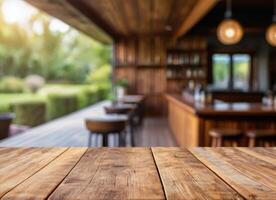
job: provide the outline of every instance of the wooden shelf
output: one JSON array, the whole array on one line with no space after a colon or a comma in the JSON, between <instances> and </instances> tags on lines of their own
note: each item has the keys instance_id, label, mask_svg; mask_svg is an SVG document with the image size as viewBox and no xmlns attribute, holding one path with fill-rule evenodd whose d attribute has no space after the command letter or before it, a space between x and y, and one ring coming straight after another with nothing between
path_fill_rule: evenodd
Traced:
<instances>
[{"instance_id":1,"label":"wooden shelf","mask_svg":"<svg viewBox=\"0 0 276 200\"><path fill-rule=\"evenodd\" d=\"M202 68L203 66L203 64L167 64L167 67L170 68Z\"/></svg>"},{"instance_id":2,"label":"wooden shelf","mask_svg":"<svg viewBox=\"0 0 276 200\"><path fill-rule=\"evenodd\" d=\"M150 64L144 65L138 64L140 65L132 64L125 64L123 65L114 65L115 68L131 68L129 67L134 68L138 68L136 69L143 68L150 68L154 69L157 68L155 69L159 68L157 69L164 68L164 69L167 67L161 64Z\"/></svg>"},{"instance_id":3,"label":"wooden shelf","mask_svg":"<svg viewBox=\"0 0 276 200\"><path fill-rule=\"evenodd\" d=\"M167 80L172 80L172 81L176 80L174 81L179 80L187 80L185 81L193 80L198 81L196 80L200 81L204 81L207 79L205 77L199 78L188 78L180 77L176 77L168 78L167 76Z\"/></svg>"}]
</instances>

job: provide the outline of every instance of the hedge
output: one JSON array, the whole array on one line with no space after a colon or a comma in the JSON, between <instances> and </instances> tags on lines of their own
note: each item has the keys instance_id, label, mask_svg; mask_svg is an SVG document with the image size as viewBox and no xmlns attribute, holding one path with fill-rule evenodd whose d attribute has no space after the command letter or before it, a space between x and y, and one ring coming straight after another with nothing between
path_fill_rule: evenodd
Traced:
<instances>
[{"instance_id":1,"label":"hedge","mask_svg":"<svg viewBox=\"0 0 276 200\"><path fill-rule=\"evenodd\" d=\"M79 109L79 103L78 94L50 94L48 95L47 104L47 118L51 120L68 114L73 112Z\"/></svg>"},{"instance_id":2,"label":"hedge","mask_svg":"<svg viewBox=\"0 0 276 200\"><path fill-rule=\"evenodd\" d=\"M97 93L97 89L95 88L89 88L91 89L87 89L83 91L83 93L85 97L86 102L86 106L87 106L91 105L97 102L99 98L98 99Z\"/></svg>"},{"instance_id":3,"label":"hedge","mask_svg":"<svg viewBox=\"0 0 276 200\"><path fill-rule=\"evenodd\" d=\"M46 106L45 102L28 101L26 102L18 102L14 103L11 105L12 109L15 113L16 114L15 123L18 124L22 125L31 126L31 127L39 125L46 122Z\"/></svg>"}]
</instances>

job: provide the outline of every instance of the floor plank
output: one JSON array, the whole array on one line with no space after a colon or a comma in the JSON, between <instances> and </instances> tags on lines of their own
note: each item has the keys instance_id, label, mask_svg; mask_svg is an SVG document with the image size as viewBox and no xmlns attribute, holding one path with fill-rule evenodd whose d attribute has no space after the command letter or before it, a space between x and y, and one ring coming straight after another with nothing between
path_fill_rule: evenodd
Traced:
<instances>
[{"instance_id":1,"label":"floor plank","mask_svg":"<svg viewBox=\"0 0 276 200\"><path fill-rule=\"evenodd\" d=\"M161 184L154 162L150 148L128 148L124 149L116 148L109 149L105 148L98 148L96 149L89 149L79 162L66 178L59 186L50 197L49 199L88 199L86 198L99 200L100 199L164 199L164 195Z\"/></svg>"},{"instance_id":2,"label":"floor plank","mask_svg":"<svg viewBox=\"0 0 276 200\"><path fill-rule=\"evenodd\" d=\"M105 113L104 106L110 105L110 102L104 101L71 114L49 122L31 129L23 133L0 141L0 147L87 147L88 143L89 133L85 126L84 119L94 116L102 115ZM171 133L170 133L168 124L166 118L145 118L142 126L136 132L135 136L136 146L144 147L161 146L176 146L176 143ZM114 147L116 143L116 139L112 134L109 138L110 147ZM98 145L96 142L96 137L93 137L92 143L95 148L101 146L100 138L98 138ZM127 141L127 147L131 146L130 138Z\"/></svg>"},{"instance_id":3,"label":"floor plank","mask_svg":"<svg viewBox=\"0 0 276 200\"><path fill-rule=\"evenodd\" d=\"M144 121L143 125L136 135L137 135L136 140L137 146L142 147L173 147L177 146L176 142L174 138L169 129L167 118L163 117L146 117Z\"/></svg>"},{"instance_id":4,"label":"floor plank","mask_svg":"<svg viewBox=\"0 0 276 200\"><path fill-rule=\"evenodd\" d=\"M46 166L35 174L13 189L2 198L3 200L7 200L11 199L15 200L28 199L34 199L39 200L46 199L61 182L77 163L83 155L86 152L87 148L70 148Z\"/></svg>"},{"instance_id":5,"label":"floor plank","mask_svg":"<svg viewBox=\"0 0 276 200\"><path fill-rule=\"evenodd\" d=\"M212 199L243 199L238 193L226 184L218 177L197 159L188 151L184 149L178 148L152 148L153 154L162 180L163 186L165 190L166 196L168 200L181 199L188 199L186 200L195 199L201 200Z\"/></svg>"},{"instance_id":6,"label":"floor plank","mask_svg":"<svg viewBox=\"0 0 276 200\"><path fill-rule=\"evenodd\" d=\"M266 162L257 158L244 153L234 148L194 148L190 150L195 156L226 182L243 196L247 199L272 199L276 197L275 183L276 179L275 172L276 166Z\"/></svg>"},{"instance_id":7,"label":"floor plank","mask_svg":"<svg viewBox=\"0 0 276 200\"><path fill-rule=\"evenodd\" d=\"M13 162L10 162L0 168L0 198L4 195L19 184L37 172L56 158L66 150L65 148L53 148L49 149L43 148L38 148L31 152L26 151L21 153L18 156L18 160L17 158L13 159ZM2 154L3 157L6 154Z\"/></svg>"}]
</instances>

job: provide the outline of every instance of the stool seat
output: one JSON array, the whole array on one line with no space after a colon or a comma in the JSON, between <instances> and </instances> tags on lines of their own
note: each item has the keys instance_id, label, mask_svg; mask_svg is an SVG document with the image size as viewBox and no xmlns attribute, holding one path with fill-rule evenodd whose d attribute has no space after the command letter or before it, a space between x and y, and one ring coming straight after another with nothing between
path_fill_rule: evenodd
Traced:
<instances>
[{"instance_id":1,"label":"stool seat","mask_svg":"<svg viewBox=\"0 0 276 200\"><path fill-rule=\"evenodd\" d=\"M104 108L106 113L109 114L127 114L135 110L136 109L136 105L130 104L115 104L117 105L105 106Z\"/></svg>"},{"instance_id":2,"label":"stool seat","mask_svg":"<svg viewBox=\"0 0 276 200\"><path fill-rule=\"evenodd\" d=\"M249 139L249 145L247 146L251 147L262 146L262 147L271 146L276 146L276 130L267 130L263 129L265 130L252 130L247 132L246 135Z\"/></svg>"},{"instance_id":3,"label":"stool seat","mask_svg":"<svg viewBox=\"0 0 276 200\"><path fill-rule=\"evenodd\" d=\"M276 130L252 130L254 131L249 131L245 134L249 137L251 138L255 138L270 137L276 137Z\"/></svg>"},{"instance_id":4,"label":"stool seat","mask_svg":"<svg viewBox=\"0 0 276 200\"><path fill-rule=\"evenodd\" d=\"M209 134L210 134L210 136L218 138L219 137L239 137L243 135L241 134L243 134L241 130L235 129L212 129Z\"/></svg>"},{"instance_id":5,"label":"stool seat","mask_svg":"<svg viewBox=\"0 0 276 200\"><path fill-rule=\"evenodd\" d=\"M128 122L128 116L126 115L105 115L103 116L99 116L91 117L86 119L85 122L86 127L90 132L89 142L88 145L91 146L91 133L92 134L98 134L102 135L103 139L103 146L108 146L108 135L112 133L119 134L119 137L124 130L125 130L127 122Z\"/></svg>"},{"instance_id":6,"label":"stool seat","mask_svg":"<svg viewBox=\"0 0 276 200\"><path fill-rule=\"evenodd\" d=\"M241 130L235 129L213 129L209 131L209 134L212 138L212 146L214 147L218 147L225 146L227 143L231 145L229 146L238 146L239 142L240 143L243 136L243 132Z\"/></svg>"}]
</instances>

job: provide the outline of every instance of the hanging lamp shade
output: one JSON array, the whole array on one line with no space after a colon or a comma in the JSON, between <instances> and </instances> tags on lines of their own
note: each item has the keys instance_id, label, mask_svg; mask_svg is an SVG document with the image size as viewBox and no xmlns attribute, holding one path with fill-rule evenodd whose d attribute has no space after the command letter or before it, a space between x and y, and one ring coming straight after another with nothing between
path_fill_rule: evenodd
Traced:
<instances>
[{"instance_id":1,"label":"hanging lamp shade","mask_svg":"<svg viewBox=\"0 0 276 200\"><path fill-rule=\"evenodd\" d=\"M276 0L274 0L274 12L272 20L273 23L269 26L266 32L266 39L268 43L272 46L276 47Z\"/></svg>"},{"instance_id":2,"label":"hanging lamp shade","mask_svg":"<svg viewBox=\"0 0 276 200\"><path fill-rule=\"evenodd\" d=\"M217 36L220 42L226 45L230 45L238 43L242 38L243 36L243 29L241 25L240 25L238 21L231 19L224 19L220 24L217 29Z\"/></svg>"},{"instance_id":3,"label":"hanging lamp shade","mask_svg":"<svg viewBox=\"0 0 276 200\"><path fill-rule=\"evenodd\" d=\"M242 38L243 36L243 29L239 22L233 19L232 18L232 2L233 1L229 0L227 2L227 8L225 14L225 18L219 25L217 29L217 36L220 42L226 45L230 45L238 43Z\"/></svg>"},{"instance_id":4,"label":"hanging lamp shade","mask_svg":"<svg viewBox=\"0 0 276 200\"><path fill-rule=\"evenodd\" d=\"M268 43L272 46L276 47L276 23L273 23L272 26L271 24L267 30L266 35L266 39Z\"/></svg>"}]
</instances>

